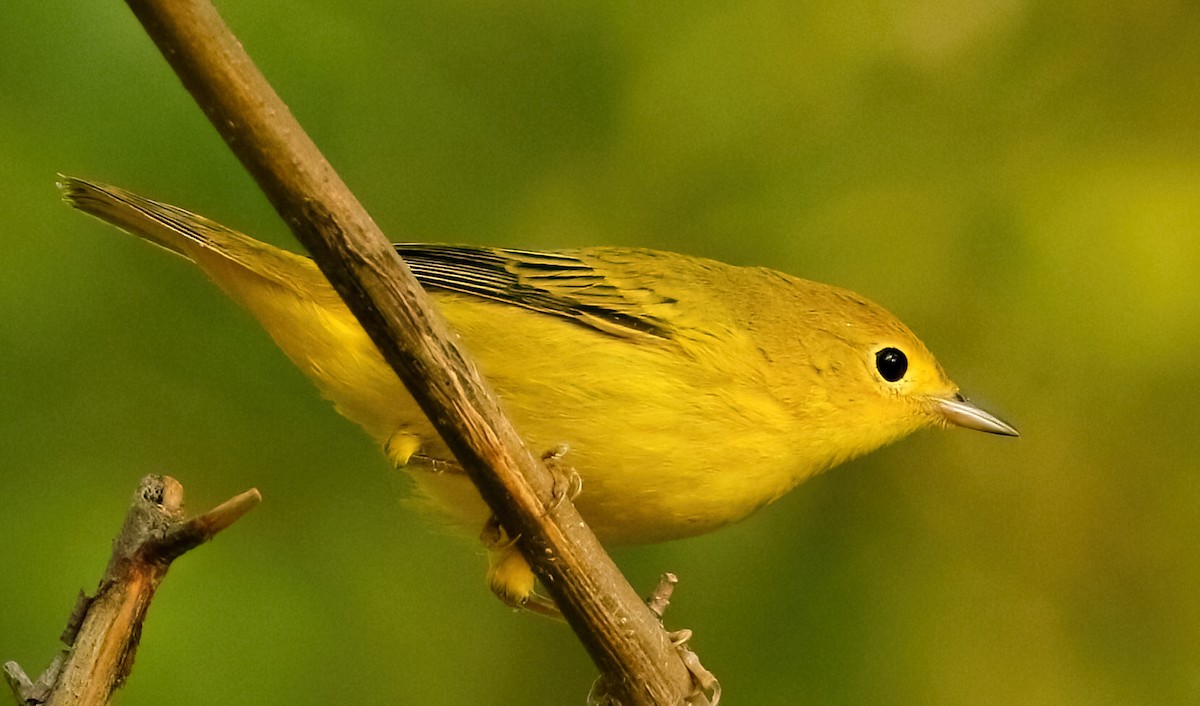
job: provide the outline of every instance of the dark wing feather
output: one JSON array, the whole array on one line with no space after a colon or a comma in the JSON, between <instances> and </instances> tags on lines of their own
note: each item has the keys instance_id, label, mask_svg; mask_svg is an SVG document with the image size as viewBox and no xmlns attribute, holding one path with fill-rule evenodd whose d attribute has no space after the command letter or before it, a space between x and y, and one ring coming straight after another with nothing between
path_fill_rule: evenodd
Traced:
<instances>
[{"instance_id":1,"label":"dark wing feather","mask_svg":"<svg viewBox=\"0 0 1200 706\"><path fill-rule=\"evenodd\" d=\"M611 335L638 337L670 338L671 330L667 322L646 312L647 296L656 304L669 303L670 299L656 296L640 288L637 297L630 296L607 277L579 257L566 252L541 252L480 247L415 244L395 244L396 249L424 287L472 295L563 318Z\"/></svg>"}]
</instances>

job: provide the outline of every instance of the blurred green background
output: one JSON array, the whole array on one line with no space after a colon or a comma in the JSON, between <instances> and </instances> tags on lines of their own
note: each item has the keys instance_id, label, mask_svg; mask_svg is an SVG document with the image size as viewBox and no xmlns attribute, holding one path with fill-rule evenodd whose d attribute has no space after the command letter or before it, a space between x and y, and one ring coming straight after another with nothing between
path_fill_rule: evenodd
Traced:
<instances>
[{"instance_id":1,"label":"blurred green background","mask_svg":"<svg viewBox=\"0 0 1200 706\"><path fill-rule=\"evenodd\" d=\"M967 393L1023 430L1016 442L967 432L927 432L809 482L748 521L710 537L615 553L634 585L648 588L666 568L682 577L668 625L695 629L694 648L723 681L728 704L1189 704L1200 702L1200 484L1195 399L1200 372L1200 5L1191 0L1123 4L1084 0L761 2L325 2L220 3L227 20L374 216L394 238L535 247L645 245L759 265L849 287L882 303L916 329ZM138 477L165 470L183 481L196 511L257 485L266 503L226 534L176 564L152 608L124 704L452 704L581 703L595 672L568 629L504 609L484 588L481 549L404 505L405 488L364 434L331 411L248 317L187 265L61 206L53 186L56 171L105 180L192 209L276 243L295 245L121 2L9 4L0 27L0 454L0 659L43 668L80 587L93 590Z\"/></svg>"}]
</instances>

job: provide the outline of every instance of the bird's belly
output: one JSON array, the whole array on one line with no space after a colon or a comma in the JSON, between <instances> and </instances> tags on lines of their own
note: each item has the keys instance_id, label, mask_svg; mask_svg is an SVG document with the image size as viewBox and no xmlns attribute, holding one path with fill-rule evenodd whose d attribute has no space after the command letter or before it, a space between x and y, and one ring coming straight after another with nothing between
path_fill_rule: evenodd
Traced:
<instances>
[{"instance_id":1,"label":"bird's belly","mask_svg":"<svg viewBox=\"0 0 1200 706\"><path fill-rule=\"evenodd\" d=\"M601 541L610 544L637 544L658 542L706 533L741 519L784 493L795 484L796 468L783 440L770 433L737 433L704 419L647 426L645 420L677 414L678 410L643 411L591 424L563 415L557 421L551 407L533 425L524 425L523 413L511 412L518 430L537 429L524 435L527 444L536 455L566 445L567 449L558 465L564 473L575 472L581 484L574 503ZM470 482L461 473L431 473L415 464L412 474L419 496L469 530L478 531L490 514Z\"/></svg>"},{"instance_id":2,"label":"bird's belly","mask_svg":"<svg viewBox=\"0 0 1200 706\"><path fill-rule=\"evenodd\" d=\"M794 418L769 392L732 373L664 344L631 342L537 314L471 300L438 300L445 314L479 364L529 448L537 455L567 445L562 465L578 474L583 487L575 502L599 538L610 543L647 543L702 534L740 519L784 493L809 472L794 447ZM292 358L311 375L341 411L390 448L399 438L404 452L388 449L401 462L410 451L450 461L450 454L427 420L364 335L351 336L348 322L332 347L306 342L305 355ZM413 470L418 495L473 532L482 526L489 514L473 487L462 473Z\"/></svg>"}]
</instances>

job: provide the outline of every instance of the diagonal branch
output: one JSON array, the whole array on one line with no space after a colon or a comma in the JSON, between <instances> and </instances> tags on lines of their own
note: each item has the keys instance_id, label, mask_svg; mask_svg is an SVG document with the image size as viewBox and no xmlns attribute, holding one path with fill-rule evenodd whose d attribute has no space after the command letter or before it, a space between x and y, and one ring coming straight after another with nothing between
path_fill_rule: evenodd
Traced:
<instances>
[{"instance_id":1,"label":"diagonal branch","mask_svg":"<svg viewBox=\"0 0 1200 706\"><path fill-rule=\"evenodd\" d=\"M522 550L601 671L614 697L624 704L680 703L691 691L691 680L668 635L610 560L571 503L555 501L551 474L529 453L467 355L454 344L448 330L399 256L263 77L207 0L126 0L183 83L327 277L413 395L510 534L519 536Z\"/></svg>"}]
</instances>

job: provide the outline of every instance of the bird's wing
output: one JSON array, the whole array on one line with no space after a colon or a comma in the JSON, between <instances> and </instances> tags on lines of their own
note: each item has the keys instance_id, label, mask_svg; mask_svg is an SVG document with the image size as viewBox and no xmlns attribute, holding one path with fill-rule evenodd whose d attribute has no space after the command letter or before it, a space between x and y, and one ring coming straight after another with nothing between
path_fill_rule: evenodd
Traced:
<instances>
[{"instance_id":1,"label":"bird's wing","mask_svg":"<svg viewBox=\"0 0 1200 706\"><path fill-rule=\"evenodd\" d=\"M417 244L396 244L396 249L424 287L476 296L563 318L608 334L624 337L670 339L672 331L671 323L661 315L675 300L655 293L645 285L602 271L585 256L567 252L541 252L468 246Z\"/></svg>"}]
</instances>

